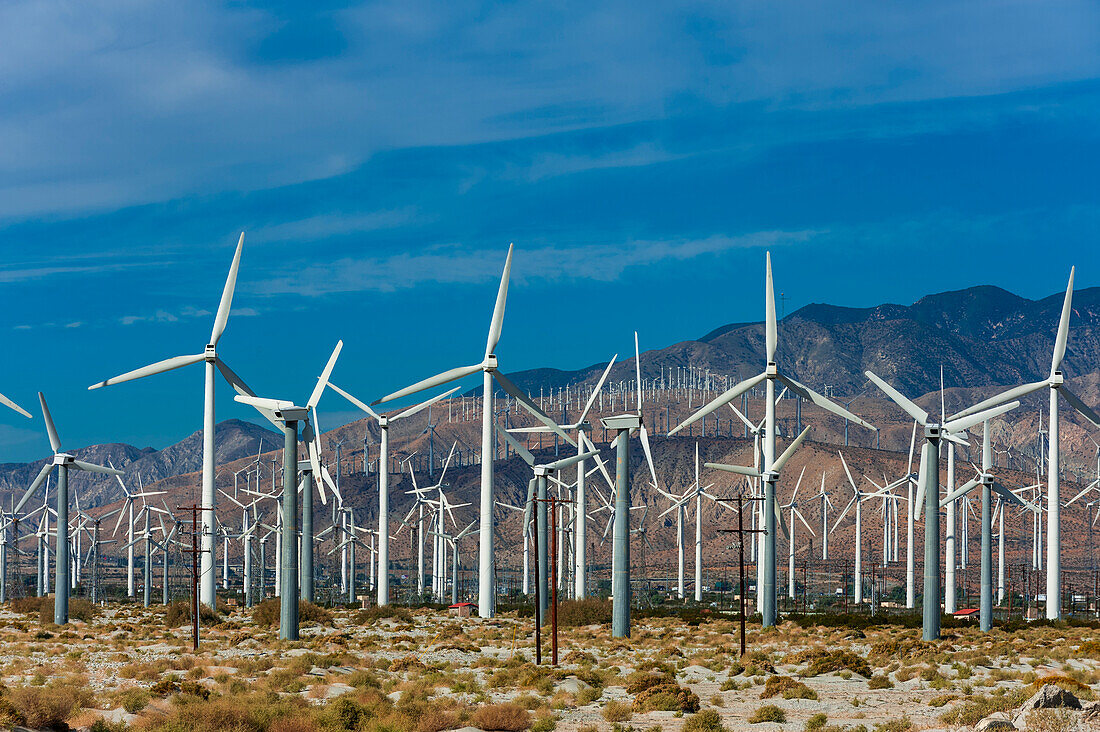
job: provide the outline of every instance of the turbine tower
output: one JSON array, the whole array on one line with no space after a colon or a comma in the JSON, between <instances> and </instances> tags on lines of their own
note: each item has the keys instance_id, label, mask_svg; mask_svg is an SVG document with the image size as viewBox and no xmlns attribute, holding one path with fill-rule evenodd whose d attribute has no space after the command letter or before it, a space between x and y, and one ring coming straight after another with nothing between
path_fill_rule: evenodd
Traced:
<instances>
[{"instance_id":1,"label":"turbine tower","mask_svg":"<svg viewBox=\"0 0 1100 732\"><path fill-rule=\"evenodd\" d=\"M201 550L200 599L202 603L214 608L216 587L215 564L215 513L216 501L215 478L215 374L216 369L239 395L255 396L253 391L233 372L217 354L216 347L225 330L231 307L244 239L243 231L237 245L207 345L202 353L173 357L111 378L88 387L94 389L165 372L200 362L205 364L203 427L203 446L201 484Z\"/></svg>"},{"instance_id":2,"label":"turbine tower","mask_svg":"<svg viewBox=\"0 0 1100 732\"><path fill-rule=\"evenodd\" d=\"M43 467L12 512L18 514L46 479L50 472L56 467L58 476L56 515L55 556L55 588L54 621L58 626L68 623L68 604L70 587L69 566L70 561L68 472L70 468L85 471L120 476L121 471L78 460L70 454L62 452L60 439L43 394L38 392L39 399L52 451L52 457Z\"/></svg>"},{"instance_id":3,"label":"turbine tower","mask_svg":"<svg viewBox=\"0 0 1100 732\"><path fill-rule=\"evenodd\" d=\"M1061 366L1067 347L1069 321L1072 310L1074 268L1071 268L1057 332L1049 376L1043 380L1011 388L954 415L951 419L961 418L1045 388L1049 388L1049 428L1047 473L1047 525L1046 548L1047 561L1046 578L1046 619L1056 620L1061 618L1061 544L1060 515L1061 511L1060 486L1059 392L1075 410L1096 427L1100 427L1100 416L1065 386Z\"/></svg>"},{"instance_id":4,"label":"turbine tower","mask_svg":"<svg viewBox=\"0 0 1100 732\"><path fill-rule=\"evenodd\" d=\"M389 517L389 435L388 431L391 423L415 414L457 391L457 387L407 409L394 416L381 415L363 402L334 384L329 383L329 387L377 421L380 429L378 532L379 545L378 556L377 605L382 606L389 604Z\"/></svg>"},{"instance_id":5,"label":"turbine tower","mask_svg":"<svg viewBox=\"0 0 1100 732\"><path fill-rule=\"evenodd\" d=\"M765 403L766 408L762 471L758 474L764 479L764 537L765 541L764 576L761 610L763 628L774 626L776 622L776 481L778 477L775 454L777 427L775 413L776 381L780 382L794 393L828 411L873 430L873 426L832 401L805 386L779 371L776 357L778 337L770 251L766 257L765 315L766 366L764 372L740 382L713 400L672 430L671 435L765 381L766 396Z\"/></svg>"},{"instance_id":6,"label":"turbine tower","mask_svg":"<svg viewBox=\"0 0 1100 732\"><path fill-rule=\"evenodd\" d=\"M947 421L933 422L929 414L869 370L864 374L912 418L924 427L925 443L922 448L917 494L915 500L915 518L919 520L922 507L926 502L927 515L925 520L923 620L922 633L923 640L937 640L940 636L940 595L939 572L940 561L939 512L939 463L938 450L941 439L968 444L960 437L968 428L1018 407L1018 401Z\"/></svg>"}]
</instances>

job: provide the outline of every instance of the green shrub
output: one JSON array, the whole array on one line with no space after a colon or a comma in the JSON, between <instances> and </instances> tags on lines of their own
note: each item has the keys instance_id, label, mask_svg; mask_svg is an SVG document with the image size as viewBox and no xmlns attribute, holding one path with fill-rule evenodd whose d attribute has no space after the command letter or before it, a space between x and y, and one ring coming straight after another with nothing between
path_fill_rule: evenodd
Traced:
<instances>
[{"instance_id":1,"label":"green shrub","mask_svg":"<svg viewBox=\"0 0 1100 732\"><path fill-rule=\"evenodd\" d=\"M893 682L888 678L890 677L880 674L874 674L868 681L868 688L873 690L882 689L893 688L894 686Z\"/></svg>"},{"instance_id":2,"label":"green shrub","mask_svg":"<svg viewBox=\"0 0 1100 732\"><path fill-rule=\"evenodd\" d=\"M636 709L642 712L655 711L677 711L689 713L697 712L700 707L700 701L698 696L689 690L674 683L666 683L648 687L636 695L633 703Z\"/></svg>"},{"instance_id":3,"label":"green shrub","mask_svg":"<svg viewBox=\"0 0 1100 732\"><path fill-rule=\"evenodd\" d=\"M761 700L780 695L786 699L800 698L817 700L818 695L805 684L790 677L782 676L772 676L767 679L764 690L760 695Z\"/></svg>"},{"instance_id":4,"label":"green shrub","mask_svg":"<svg viewBox=\"0 0 1100 732\"><path fill-rule=\"evenodd\" d=\"M605 705L602 711L602 716L609 722L615 723L627 721L631 718L633 709L630 704L618 701L612 700Z\"/></svg>"},{"instance_id":5,"label":"green shrub","mask_svg":"<svg viewBox=\"0 0 1100 732\"><path fill-rule=\"evenodd\" d=\"M253 608L252 619L253 624L264 626L275 626L279 624L281 619L281 598L272 598L257 605ZM333 617L331 613L324 609L307 601L299 601L299 624L332 625Z\"/></svg>"},{"instance_id":6,"label":"green shrub","mask_svg":"<svg viewBox=\"0 0 1100 732\"><path fill-rule=\"evenodd\" d=\"M908 718L903 716L901 719L888 721L876 724L874 728L874 732L908 732L913 729L913 723Z\"/></svg>"},{"instance_id":7,"label":"green shrub","mask_svg":"<svg viewBox=\"0 0 1100 732\"><path fill-rule=\"evenodd\" d=\"M133 714L137 713L144 709L150 700L150 694L145 690L141 688L132 688L126 690L120 694L119 700L121 705L126 712Z\"/></svg>"},{"instance_id":8,"label":"green shrub","mask_svg":"<svg viewBox=\"0 0 1100 732\"><path fill-rule=\"evenodd\" d=\"M389 605L383 606L376 606L363 609L358 612L355 617L355 622L360 625L375 623L384 619L392 619L406 623L413 623L413 614L406 608Z\"/></svg>"},{"instance_id":9,"label":"green shrub","mask_svg":"<svg viewBox=\"0 0 1100 732\"><path fill-rule=\"evenodd\" d=\"M815 654L807 667L801 674L806 677L812 677L827 673L846 669L865 677L871 677L872 673L867 661L857 654L848 651L836 650L834 651L822 651Z\"/></svg>"},{"instance_id":10,"label":"green shrub","mask_svg":"<svg viewBox=\"0 0 1100 732\"><path fill-rule=\"evenodd\" d=\"M681 727L680 732L725 732L726 729L722 723L720 715L714 710L707 709L694 714L687 719Z\"/></svg>"},{"instance_id":11,"label":"green shrub","mask_svg":"<svg viewBox=\"0 0 1100 732\"><path fill-rule=\"evenodd\" d=\"M765 705L754 711L747 721L751 724L768 722L785 723L786 719L784 710L777 706L773 705Z\"/></svg>"},{"instance_id":12,"label":"green shrub","mask_svg":"<svg viewBox=\"0 0 1100 732\"><path fill-rule=\"evenodd\" d=\"M591 625L610 624L612 607L611 601L592 598L582 600L572 600L559 603L558 612L558 622L561 627L577 627Z\"/></svg>"},{"instance_id":13,"label":"green shrub","mask_svg":"<svg viewBox=\"0 0 1100 732\"><path fill-rule=\"evenodd\" d=\"M825 713L819 712L811 716L805 723L804 728L805 732L815 732L824 728L825 728L828 722L828 718Z\"/></svg>"},{"instance_id":14,"label":"green shrub","mask_svg":"<svg viewBox=\"0 0 1100 732\"><path fill-rule=\"evenodd\" d=\"M91 703L91 698L86 689L63 684L38 687L32 686L12 689L8 696L12 707L28 727L37 729L50 728L62 728L66 720L83 705Z\"/></svg>"},{"instance_id":15,"label":"green shrub","mask_svg":"<svg viewBox=\"0 0 1100 732\"><path fill-rule=\"evenodd\" d=\"M504 704L486 705L478 707L471 716L469 721L470 725L484 730L491 731L521 732L530 728L532 724L530 714L517 704Z\"/></svg>"}]
</instances>

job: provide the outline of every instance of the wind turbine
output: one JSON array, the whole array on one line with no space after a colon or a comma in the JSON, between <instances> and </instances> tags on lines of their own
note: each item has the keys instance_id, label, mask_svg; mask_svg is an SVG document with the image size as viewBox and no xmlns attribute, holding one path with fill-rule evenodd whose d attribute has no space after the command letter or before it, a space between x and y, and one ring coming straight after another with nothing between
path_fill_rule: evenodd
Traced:
<instances>
[{"instance_id":1,"label":"wind turbine","mask_svg":"<svg viewBox=\"0 0 1100 732\"><path fill-rule=\"evenodd\" d=\"M463 378L479 371L483 373L482 439L478 587L478 614L484 618L494 617L495 611L494 550L493 511L495 500L493 486L494 439L493 434L493 384L494 378L506 392L519 401L541 421L572 444L572 440L524 394L498 370L498 361L495 351L500 339L510 274L513 246L510 244L497 295L483 358L479 363L451 369L394 392L372 403L372 406L393 400Z\"/></svg>"},{"instance_id":2,"label":"wind turbine","mask_svg":"<svg viewBox=\"0 0 1100 732\"><path fill-rule=\"evenodd\" d=\"M112 537L116 536L120 525L124 517L128 519L127 546L127 597L134 597L135 593L134 570L134 523L135 517L133 505L136 499L141 498L143 506L147 497L164 494L166 491L145 492L139 475L139 488L137 493L131 493L120 476L115 476L125 496L121 511L112 532Z\"/></svg>"},{"instance_id":3,"label":"wind turbine","mask_svg":"<svg viewBox=\"0 0 1100 732\"><path fill-rule=\"evenodd\" d=\"M1059 392L1078 413L1095 426L1100 427L1100 416L1065 386L1061 365L1067 348L1069 321L1072 311L1074 268L1071 269L1057 332L1049 376L1043 380L1011 388L954 415L952 419L964 417L992 406L1016 399L1045 387L1049 388L1049 430L1047 470L1047 528L1046 617L1052 620L1061 619L1061 584L1060 477Z\"/></svg>"},{"instance_id":4,"label":"wind turbine","mask_svg":"<svg viewBox=\"0 0 1100 732\"><path fill-rule=\"evenodd\" d=\"M777 431L775 412L775 384L778 380L792 392L828 411L873 430L873 426L839 405L780 372L776 360L778 336L770 251L766 257L765 313L766 366L764 372L740 382L710 402L675 428L671 435L763 382L766 389L766 408L763 453L763 469L760 473L764 480L764 525L765 535L764 577L761 610L763 628L775 626L777 597L776 592L776 484L778 472L775 467L775 446Z\"/></svg>"},{"instance_id":5,"label":"wind turbine","mask_svg":"<svg viewBox=\"0 0 1100 732\"><path fill-rule=\"evenodd\" d=\"M700 478L699 443L695 444L695 480L691 487L679 496L657 489L663 495L671 501L672 505L658 516L658 519L675 510L677 514L678 585L678 598L683 599L685 595L684 526L686 515L686 506L694 498L696 511L695 538L695 602L702 602L702 500L704 496L720 505L717 498L707 492L711 485L702 486Z\"/></svg>"},{"instance_id":6,"label":"wind turbine","mask_svg":"<svg viewBox=\"0 0 1100 732\"><path fill-rule=\"evenodd\" d=\"M648 435L643 419L643 393L637 331L634 335L635 352L637 412L600 418L604 429L617 432L613 445L616 450L616 472L613 501L612 605L612 637L630 637L630 537L629 452L629 438L632 431L637 430L654 486L659 487L653 462Z\"/></svg>"},{"instance_id":7,"label":"wind turbine","mask_svg":"<svg viewBox=\"0 0 1100 732\"><path fill-rule=\"evenodd\" d=\"M830 535L828 521L828 510L833 505L828 493L825 489L825 485L826 471L822 470L821 481L819 492L813 498L820 500L822 529L822 560L827 562L829 558L828 549L828 540Z\"/></svg>"},{"instance_id":8,"label":"wind turbine","mask_svg":"<svg viewBox=\"0 0 1100 732\"><path fill-rule=\"evenodd\" d=\"M983 425L982 460L982 468L974 478L943 498L939 505L944 506L965 496L976 487L981 486L981 533L980 594L979 615L981 632L987 632L991 629L993 599L992 576L992 508L991 501L992 493L996 492L1001 499L1006 499L1021 506L1027 506L1020 498L996 480L992 473L992 452L988 420Z\"/></svg>"},{"instance_id":9,"label":"wind turbine","mask_svg":"<svg viewBox=\"0 0 1100 732\"><path fill-rule=\"evenodd\" d=\"M929 414L868 369L865 374L871 381L912 418L924 427L925 442L922 448L917 494L914 502L917 520L924 504L928 512L925 522L925 541L923 613L922 636L924 640L937 640L940 635L940 610L939 577L940 555L939 526L939 470L938 449L941 438L956 442L962 441L961 436L968 428L1016 408L1020 402L1013 402L946 421L934 422Z\"/></svg>"},{"instance_id":10,"label":"wind turbine","mask_svg":"<svg viewBox=\"0 0 1100 732\"><path fill-rule=\"evenodd\" d=\"M574 558L575 568L574 595L575 599L584 599L587 591L587 517L586 513L588 502L586 488L587 467L584 459L577 461L577 476L575 498L575 514L576 518L574 542ZM562 430L576 432L578 454L587 451L597 450L587 434L591 427L587 416L597 398L619 354L615 354L610 361L591 393L588 400L575 423L558 426ZM546 432L551 431L545 424L533 427L512 429L511 432ZM596 460L608 483L612 482L598 454Z\"/></svg>"},{"instance_id":11,"label":"wind turbine","mask_svg":"<svg viewBox=\"0 0 1100 732\"><path fill-rule=\"evenodd\" d=\"M832 529L834 533L854 505L855 511L854 517L855 525L855 546L853 576L853 602L857 605L861 604L863 599L862 594L862 503L870 499L884 494L887 489L881 489L874 493L863 493L854 480L843 454L838 451L850 486L853 491L853 497L841 512Z\"/></svg>"},{"instance_id":12,"label":"wind turbine","mask_svg":"<svg viewBox=\"0 0 1100 732\"><path fill-rule=\"evenodd\" d=\"M61 451L61 442L43 394L38 392L39 399L53 455L43 467L14 509L14 513L20 513L27 502L42 485L51 471L56 467L58 476L56 537L54 622L59 626L68 623L68 605L70 585L69 568L69 506L68 473L70 469L120 476L121 471L74 459L72 455Z\"/></svg>"},{"instance_id":13,"label":"wind turbine","mask_svg":"<svg viewBox=\"0 0 1100 732\"><path fill-rule=\"evenodd\" d=\"M779 508L789 510L790 514L787 538L789 550L788 555L788 597L793 600L795 596L795 540L796 518L801 521L811 534L817 536L798 507L797 494L805 471L804 467L800 474L790 500Z\"/></svg>"},{"instance_id":14,"label":"wind turbine","mask_svg":"<svg viewBox=\"0 0 1100 732\"><path fill-rule=\"evenodd\" d=\"M497 424L498 431L515 452L533 470L536 493L535 500L538 576L535 580L540 583L540 605L539 622L542 623L549 605L548 567L549 563L548 544L547 496L548 476L574 464L598 454L595 450L571 456L547 463L541 463L502 426Z\"/></svg>"},{"instance_id":15,"label":"wind turbine","mask_svg":"<svg viewBox=\"0 0 1100 732\"><path fill-rule=\"evenodd\" d=\"M239 395L255 396L253 392L217 354L216 347L225 330L231 307L243 244L244 235L242 231L237 245L207 345L202 353L174 357L148 365L92 385L88 389L95 389L169 371L201 362L205 364L202 471L201 496L201 548L200 601L212 608L215 604L216 581L215 572L215 509L216 505L215 466L215 371L219 371L223 377Z\"/></svg>"},{"instance_id":16,"label":"wind turbine","mask_svg":"<svg viewBox=\"0 0 1100 732\"><path fill-rule=\"evenodd\" d=\"M326 503L324 487L326 481L334 492L335 488L327 471L319 464L320 448L319 432L315 428L316 408L342 347L342 341L338 341L304 407L289 401L257 397L252 395L238 395L235 400L252 406L273 422L280 423L284 433L282 515L280 640L297 640L299 631L299 573L297 545L298 513L297 499L298 449L298 424L305 422L302 438L307 443L310 469L303 472L303 512L302 527L310 529L303 536L301 553L302 567L311 579L313 572L313 541L312 528L313 476L323 476L323 480L317 481L322 503ZM313 423L309 420L313 411Z\"/></svg>"},{"instance_id":17,"label":"wind turbine","mask_svg":"<svg viewBox=\"0 0 1100 732\"><path fill-rule=\"evenodd\" d=\"M334 384L329 383L329 387L377 421L380 429L378 534L379 541L378 560L377 605L382 606L389 604L389 572L390 568L389 553L389 447L389 424L415 414L457 391L457 387L411 407L392 417L378 413L366 404Z\"/></svg>"}]
</instances>

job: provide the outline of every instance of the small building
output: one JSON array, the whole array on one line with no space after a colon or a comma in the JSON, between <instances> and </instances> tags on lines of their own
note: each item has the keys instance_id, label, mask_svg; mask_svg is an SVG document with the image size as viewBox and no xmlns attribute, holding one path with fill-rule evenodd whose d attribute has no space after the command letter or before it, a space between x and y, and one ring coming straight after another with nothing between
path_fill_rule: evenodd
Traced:
<instances>
[{"instance_id":1,"label":"small building","mask_svg":"<svg viewBox=\"0 0 1100 732\"><path fill-rule=\"evenodd\" d=\"M461 602L450 605L448 609L449 614L457 617L468 618L477 610L477 604L470 602Z\"/></svg>"},{"instance_id":2,"label":"small building","mask_svg":"<svg viewBox=\"0 0 1100 732\"><path fill-rule=\"evenodd\" d=\"M952 615L957 619L971 621L979 617L979 610L975 608L967 608L958 610Z\"/></svg>"}]
</instances>

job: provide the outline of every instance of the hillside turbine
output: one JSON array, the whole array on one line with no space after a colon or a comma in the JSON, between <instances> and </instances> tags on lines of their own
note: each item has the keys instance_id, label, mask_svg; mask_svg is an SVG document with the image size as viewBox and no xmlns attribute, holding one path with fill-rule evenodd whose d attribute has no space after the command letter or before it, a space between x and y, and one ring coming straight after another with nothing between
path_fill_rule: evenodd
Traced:
<instances>
[{"instance_id":1,"label":"hillside turbine","mask_svg":"<svg viewBox=\"0 0 1100 732\"><path fill-rule=\"evenodd\" d=\"M201 476L201 547L200 598L202 603L214 608L216 587L215 566L216 494L215 483L215 370L220 371L223 377L239 395L255 396L253 391L231 370L217 354L216 347L225 330L231 307L243 244L244 235L242 231L237 245L207 345L202 353L172 357L89 386L90 390L169 371L200 362L205 364L202 471Z\"/></svg>"},{"instance_id":2,"label":"hillside turbine","mask_svg":"<svg viewBox=\"0 0 1100 732\"><path fill-rule=\"evenodd\" d=\"M69 568L70 556L69 533L69 505L68 474L69 468L85 471L120 476L122 471L77 460L72 455L61 451L61 442L43 394L38 392L39 399L53 455L41 470L13 510L13 514L18 514L43 483L53 468L57 469L57 487L55 553L55 588L54 621L58 626L68 623L68 605L70 585Z\"/></svg>"},{"instance_id":3,"label":"hillside turbine","mask_svg":"<svg viewBox=\"0 0 1100 732\"><path fill-rule=\"evenodd\" d=\"M922 448L917 493L914 503L916 520L924 505L928 513L925 520L924 563L923 628L922 635L924 640L937 640L940 636L940 595L939 572L940 563L939 510L939 463L938 450L941 439L962 442L960 435L971 427L1015 408L1020 402L1013 402L965 416L934 423L929 414L868 369L865 374L871 381L912 418L924 427L925 442Z\"/></svg>"},{"instance_id":4,"label":"hillside turbine","mask_svg":"<svg viewBox=\"0 0 1100 732\"><path fill-rule=\"evenodd\" d=\"M873 430L873 426L839 405L780 372L776 360L778 337L770 251L766 257L765 313L766 366L764 372L740 382L710 402L671 431L671 435L750 390L761 382L765 382L766 392L765 404L766 408L763 453L763 470L759 473L764 479L764 525L765 535L764 578L761 609L763 627L775 626L776 619L776 482L778 478L775 454L777 427L775 415L775 382L779 381L792 392L828 411Z\"/></svg>"},{"instance_id":5,"label":"hillside turbine","mask_svg":"<svg viewBox=\"0 0 1100 732\"><path fill-rule=\"evenodd\" d=\"M1100 415L1086 405L1064 385L1064 375L1060 369L1067 348L1069 320L1072 310L1074 268L1071 269L1057 332L1049 376L1043 380L1011 388L954 415L951 419L966 417L982 410L1029 394L1045 387L1049 387L1049 418L1047 503L1046 572L1046 619L1056 620L1061 618L1061 543L1060 516L1061 510L1060 485L1059 392L1078 413L1095 426L1100 427Z\"/></svg>"}]
</instances>

